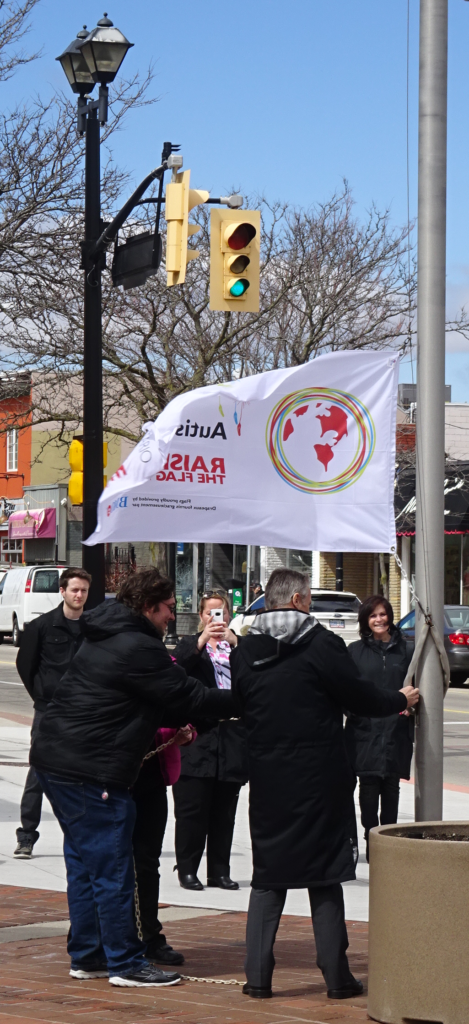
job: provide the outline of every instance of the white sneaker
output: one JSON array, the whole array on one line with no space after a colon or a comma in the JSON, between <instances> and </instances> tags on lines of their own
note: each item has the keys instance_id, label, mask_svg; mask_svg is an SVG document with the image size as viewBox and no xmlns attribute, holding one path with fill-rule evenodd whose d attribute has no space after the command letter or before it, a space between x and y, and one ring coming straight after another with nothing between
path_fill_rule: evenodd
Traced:
<instances>
[{"instance_id":1,"label":"white sneaker","mask_svg":"<svg viewBox=\"0 0 469 1024\"><path fill-rule=\"evenodd\" d=\"M100 965L94 970L75 969L71 968L69 973L71 977L80 980L90 980L100 978L109 978L109 971L106 964Z\"/></svg>"}]
</instances>

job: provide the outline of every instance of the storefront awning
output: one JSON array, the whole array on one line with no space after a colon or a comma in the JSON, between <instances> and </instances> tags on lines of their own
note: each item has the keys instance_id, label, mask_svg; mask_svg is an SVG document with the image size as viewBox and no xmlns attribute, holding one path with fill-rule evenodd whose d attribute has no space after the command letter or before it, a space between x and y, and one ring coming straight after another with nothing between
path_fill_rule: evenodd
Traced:
<instances>
[{"instance_id":1,"label":"storefront awning","mask_svg":"<svg viewBox=\"0 0 469 1024\"><path fill-rule=\"evenodd\" d=\"M9 518L8 525L8 537L13 540L26 539L55 538L56 534L56 508L46 508L46 509L22 511L12 513Z\"/></svg>"}]
</instances>

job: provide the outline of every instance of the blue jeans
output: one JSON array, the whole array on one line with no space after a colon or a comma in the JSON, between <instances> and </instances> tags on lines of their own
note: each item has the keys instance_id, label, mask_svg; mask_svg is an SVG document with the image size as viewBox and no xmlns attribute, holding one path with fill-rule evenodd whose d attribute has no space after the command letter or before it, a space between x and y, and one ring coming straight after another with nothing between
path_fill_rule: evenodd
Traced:
<instances>
[{"instance_id":1,"label":"blue jeans","mask_svg":"<svg viewBox=\"0 0 469 1024\"><path fill-rule=\"evenodd\" d=\"M67 872L67 892L71 925L68 943L68 950L74 969L84 969L106 961L111 974L126 974L141 968L145 963L145 946L138 938L135 921L134 900L134 876L132 838L136 812L134 802L128 790L110 789L107 801L102 799L103 787L86 783L75 783L37 771L38 778L64 833L64 855Z\"/></svg>"}]
</instances>

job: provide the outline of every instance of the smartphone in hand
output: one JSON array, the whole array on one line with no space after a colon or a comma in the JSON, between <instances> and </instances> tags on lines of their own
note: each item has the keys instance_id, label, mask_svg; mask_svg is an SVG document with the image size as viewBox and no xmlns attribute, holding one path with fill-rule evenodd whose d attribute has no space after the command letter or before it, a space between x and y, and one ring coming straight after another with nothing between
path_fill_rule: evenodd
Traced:
<instances>
[{"instance_id":1,"label":"smartphone in hand","mask_svg":"<svg viewBox=\"0 0 469 1024\"><path fill-rule=\"evenodd\" d=\"M219 608L217 609L211 609L210 613L212 620L212 622L220 624L224 624L224 616L223 612L224 612L223 608Z\"/></svg>"}]
</instances>

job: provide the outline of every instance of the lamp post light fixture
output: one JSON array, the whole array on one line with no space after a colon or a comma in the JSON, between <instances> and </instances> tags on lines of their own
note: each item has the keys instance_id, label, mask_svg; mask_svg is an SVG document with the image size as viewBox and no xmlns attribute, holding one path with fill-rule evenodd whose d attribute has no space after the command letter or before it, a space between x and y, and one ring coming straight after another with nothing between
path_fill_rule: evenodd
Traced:
<instances>
[{"instance_id":1,"label":"lamp post light fixture","mask_svg":"<svg viewBox=\"0 0 469 1024\"><path fill-rule=\"evenodd\" d=\"M97 504L103 488L103 411L102 388L102 316L101 275L105 262L105 254L97 261L89 256L103 231L100 201L100 125L107 123L108 109L108 86L114 79L131 44L105 14L94 30L88 33L85 27L58 58L73 92L78 94L77 131L85 136L85 235L82 245L82 268L84 272L84 360L83 383L83 540L87 539L95 530L97 523ZM83 546L83 566L93 577L87 607L92 608L105 599L104 545ZM94 100L91 96L94 86L99 83L99 98Z\"/></svg>"}]
</instances>

